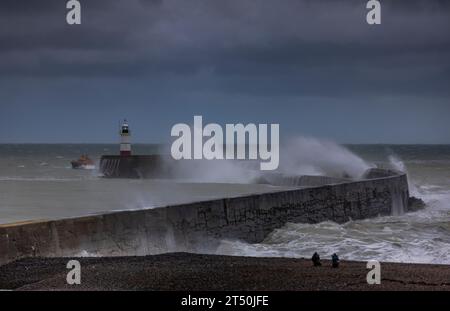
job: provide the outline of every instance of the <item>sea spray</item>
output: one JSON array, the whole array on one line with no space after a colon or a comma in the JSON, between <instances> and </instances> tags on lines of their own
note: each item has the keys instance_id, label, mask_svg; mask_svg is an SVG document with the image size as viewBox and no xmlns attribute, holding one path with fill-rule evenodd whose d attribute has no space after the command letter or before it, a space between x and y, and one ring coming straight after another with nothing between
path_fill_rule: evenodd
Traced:
<instances>
[{"instance_id":1,"label":"sea spray","mask_svg":"<svg viewBox=\"0 0 450 311\"><path fill-rule=\"evenodd\" d=\"M419 196L419 192L417 188L413 182L411 180L410 176L409 176L407 168L405 164L400 158L399 156L395 154L391 151L391 154L388 156L388 160L391 167L392 168L396 170L404 173L407 174L409 188L411 195L415 196Z\"/></svg>"},{"instance_id":2,"label":"sea spray","mask_svg":"<svg viewBox=\"0 0 450 311\"><path fill-rule=\"evenodd\" d=\"M390 154L388 158L389 162L393 169L394 169L401 172L407 173L407 171L406 167L404 163L397 155L393 154Z\"/></svg>"},{"instance_id":3,"label":"sea spray","mask_svg":"<svg viewBox=\"0 0 450 311\"><path fill-rule=\"evenodd\" d=\"M343 146L331 141L324 140L308 137L296 137L298 138L289 139L281 146L280 153L280 164L277 173L294 176L309 175L354 178L356 179L362 176L365 171L375 165L367 162ZM265 173L258 171L255 161L217 160L195 160L187 163L176 168L175 173L175 177L198 182L215 182L252 183L259 177L264 176Z\"/></svg>"},{"instance_id":4,"label":"sea spray","mask_svg":"<svg viewBox=\"0 0 450 311\"><path fill-rule=\"evenodd\" d=\"M357 178L361 177L366 170L375 166L366 162L361 158L343 146L331 141L318 139L310 137L298 137L289 140L283 147L281 155L281 171L286 174L295 175L321 175L333 177L348 177Z\"/></svg>"}]
</instances>

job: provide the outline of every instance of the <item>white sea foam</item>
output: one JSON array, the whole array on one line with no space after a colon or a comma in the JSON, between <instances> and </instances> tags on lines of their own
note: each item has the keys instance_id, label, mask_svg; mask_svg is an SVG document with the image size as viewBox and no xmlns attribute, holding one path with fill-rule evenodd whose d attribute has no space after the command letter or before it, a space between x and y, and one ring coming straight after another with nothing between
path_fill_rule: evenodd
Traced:
<instances>
[{"instance_id":1,"label":"white sea foam","mask_svg":"<svg viewBox=\"0 0 450 311\"><path fill-rule=\"evenodd\" d=\"M77 257L82 258L87 257L85 258L92 257L90 258L94 257L98 257L102 256L96 253L89 252L85 250L82 250L82 251L74 255L73 257Z\"/></svg>"},{"instance_id":2,"label":"white sea foam","mask_svg":"<svg viewBox=\"0 0 450 311\"><path fill-rule=\"evenodd\" d=\"M343 224L339 224L332 222L325 222L317 224L296 224L290 223L281 228L274 231L260 244L248 244L243 242L226 240L222 241L216 253L232 255L310 258L315 251L319 252L323 258L328 258L334 253L338 253L342 259L367 261L372 259L389 262L450 264L450 190L437 193L430 191L422 192L421 196L427 204L427 208L420 211L399 216L378 218L353 221Z\"/></svg>"},{"instance_id":3,"label":"white sea foam","mask_svg":"<svg viewBox=\"0 0 450 311\"><path fill-rule=\"evenodd\" d=\"M94 165L83 165L81 168L85 170L95 170L96 168L96 166Z\"/></svg>"}]
</instances>

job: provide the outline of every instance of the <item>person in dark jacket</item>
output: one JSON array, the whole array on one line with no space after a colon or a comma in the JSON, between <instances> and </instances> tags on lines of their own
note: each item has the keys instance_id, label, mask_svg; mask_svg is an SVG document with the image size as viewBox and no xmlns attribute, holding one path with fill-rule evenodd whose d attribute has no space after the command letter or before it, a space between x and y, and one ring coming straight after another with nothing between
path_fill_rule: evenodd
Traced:
<instances>
[{"instance_id":1,"label":"person in dark jacket","mask_svg":"<svg viewBox=\"0 0 450 311\"><path fill-rule=\"evenodd\" d=\"M320 266L321 266L320 257L318 253L316 251L313 255L311 261L312 259L313 264L315 267Z\"/></svg>"},{"instance_id":2,"label":"person in dark jacket","mask_svg":"<svg viewBox=\"0 0 450 311\"><path fill-rule=\"evenodd\" d=\"M332 267L334 268L338 268L339 266L340 261L338 256L335 252L332 256Z\"/></svg>"}]
</instances>

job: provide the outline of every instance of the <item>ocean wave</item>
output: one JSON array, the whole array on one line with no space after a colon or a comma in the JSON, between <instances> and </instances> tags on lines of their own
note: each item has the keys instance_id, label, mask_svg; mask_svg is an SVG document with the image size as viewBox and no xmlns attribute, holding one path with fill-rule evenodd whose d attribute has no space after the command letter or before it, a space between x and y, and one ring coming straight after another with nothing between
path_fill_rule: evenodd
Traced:
<instances>
[{"instance_id":1,"label":"ocean wave","mask_svg":"<svg viewBox=\"0 0 450 311\"><path fill-rule=\"evenodd\" d=\"M357 260L362 261L375 260L387 262L427 263L440 264L450 264L450 210L450 190L434 191L438 188L431 185L425 185L422 189L422 198L427 204L426 208L419 211L398 216L387 216L369 219L351 221L343 224L338 224L330 221L314 224L288 223L283 227L272 232L262 243L250 244L240 241L223 240L215 252L218 254L263 257L279 257L310 258L314 252L319 252L323 258L330 258L333 253L338 253L342 260Z\"/></svg>"},{"instance_id":2,"label":"ocean wave","mask_svg":"<svg viewBox=\"0 0 450 311\"><path fill-rule=\"evenodd\" d=\"M344 260L357 260L362 261L375 260L386 262L429 263L444 264L450 264L448 254L450 250L450 241L436 232L428 232L420 229L414 230L405 223L400 226L386 225L375 232L364 227L356 228L342 226L335 224L335 228L319 228L315 225L308 225L290 224L279 230L272 233L262 244L250 244L238 241L222 241L216 253L220 254L263 257L276 257L309 258L314 252L318 252L324 258L330 258L333 253L337 253ZM404 231L409 237L397 234L402 226ZM446 234L450 233L447 225ZM440 231L435 229L432 231Z\"/></svg>"}]
</instances>

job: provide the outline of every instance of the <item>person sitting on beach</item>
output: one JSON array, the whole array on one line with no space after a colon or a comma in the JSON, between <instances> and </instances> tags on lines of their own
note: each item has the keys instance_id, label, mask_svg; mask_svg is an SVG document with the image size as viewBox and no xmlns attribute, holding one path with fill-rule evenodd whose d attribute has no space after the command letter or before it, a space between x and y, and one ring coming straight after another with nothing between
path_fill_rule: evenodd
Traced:
<instances>
[{"instance_id":1,"label":"person sitting on beach","mask_svg":"<svg viewBox=\"0 0 450 311\"><path fill-rule=\"evenodd\" d=\"M339 266L340 261L338 256L335 252L332 256L332 267L334 268L338 268Z\"/></svg>"},{"instance_id":2,"label":"person sitting on beach","mask_svg":"<svg viewBox=\"0 0 450 311\"><path fill-rule=\"evenodd\" d=\"M320 257L318 253L316 252L315 252L312 257L312 259L314 266L321 266Z\"/></svg>"}]
</instances>

